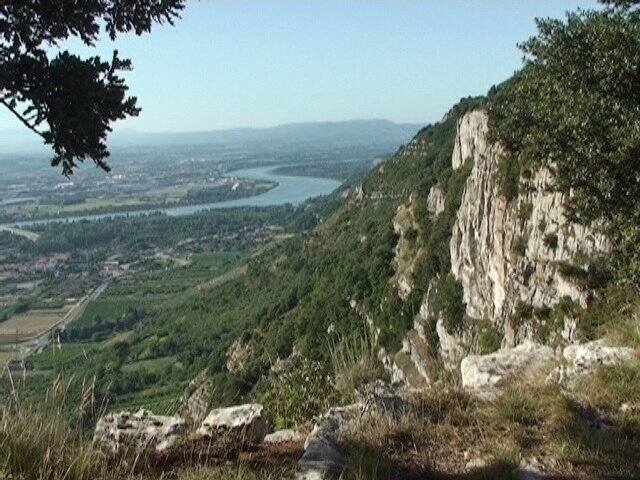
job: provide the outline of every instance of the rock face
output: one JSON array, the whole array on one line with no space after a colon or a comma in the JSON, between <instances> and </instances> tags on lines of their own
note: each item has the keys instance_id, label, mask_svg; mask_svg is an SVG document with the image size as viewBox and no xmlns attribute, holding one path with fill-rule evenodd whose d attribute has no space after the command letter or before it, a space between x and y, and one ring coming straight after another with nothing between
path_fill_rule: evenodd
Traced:
<instances>
[{"instance_id":1,"label":"rock face","mask_svg":"<svg viewBox=\"0 0 640 480\"><path fill-rule=\"evenodd\" d=\"M188 429L194 429L200 425L207 415L210 410L211 400L214 390L214 385L212 380L209 376L206 370L195 377L189 384L185 390L183 405L183 413Z\"/></svg>"},{"instance_id":2,"label":"rock face","mask_svg":"<svg viewBox=\"0 0 640 480\"><path fill-rule=\"evenodd\" d=\"M554 306L562 297L567 296L585 306L591 293L560 275L559 268L561 262L573 262L577 255L593 256L607 251L609 246L605 237L584 226L569 222L565 215L566 196L549 190L553 176L544 169L535 175L525 192L509 201L500 192L499 161L503 152L499 146L489 143L487 136L487 115L481 111L473 111L465 115L459 122L452 162L454 170L469 162L473 164L453 229L450 245L452 272L463 286L467 314L475 319L488 318L501 327L508 327L505 323L519 302L537 307ZM512 335L509 343L516 343Z\"/></svg>"},{"instance_id":3,"label":"rock face","mask_svg":"<svg viewBox=\"0 0 640 480\"><path fill-rule=\"evenodd\" d=\"M224 435L231 435L235 438L243 442L250 443L257 443L262 442L268 431L268 424L266 412L262 406L258 404L248 404L212 410L202 423L195 434L201 438L215 438Z\"/></svg>"},{"instance_id":4,"label":"rock face","mask_svg":"<svg viewBox=\"0 0 640 480\"><path fill-rule=\"evenodd\" d=\"M305 451L298 463L299 472L295 480L338 480L346 464L346 459L340 450L340 443L345 433L349 427L350 419L362 411L362 406L356 404L352 406L333 408L319 418L316 422L314 429L305 442Z\"/></svg>"},{"instance_id":5,"label":"rock face","mask_svg":"<svg viewBox=\"0 0 640 480\"><path fill-rule=\"evenodd\" d=\"M174 416L159 416L145 410L141 410L134 414L127 412L108 415L100 419L96 426L93 442L98 447L111 454L117 454L130 449L138 452L149 451L161 452L175 445L186 434L186 427L184 419Z\"/></svg>"},{"instance_id":6,"label":"rock face","mask_svg":"<svg viewBox=\"0 0 640 480\"><path fill-rule=\"evenodd\" d=\"M445 205L445 198L442 189L438 185L431 187L427 200L427 208L430 213L434 215L438 215L444 211Z\"/></svg>"},{"instance_id":7,"label":"rock face","mask_svg":"<svg viewBox=\"0 0 640 480\"><path fill-rule=\"evenodd\" d=\"M553 370L549 376L549 380L561 383L571 383L581 376L592 373L598 368L602 366L611 366L619 364L632 359L635 355L635 351L631 348L621 347L607 347L601 339L584 344L578 345L570 345L563 350L563 357L568 362L568 366L560 366Z\"/></svg>"},{"instance_id":8,"label":"rock face","mask_svg":"<svg viewBox=\"0 0 640 480\"><path fill-rule=\"evenodd\" d=\"M253 355L253 350L251 345L242 343L240 339L236 339L229 348L227 352L227 358L226 367L229 372L234 373L238 373L242 371L250 360Z\"/></svg>"},{"instance_id":9,"label":"rock face","mask_svg":"<svg viewBox=\"0 0 640 480\"><path fill-rule=\"evenodd\" d=\"M486 394L496 393L509 382L522 380L538 373L556 358L552 348L531 342L527 342L514 348L504 349L492 354L468 356L462 360L460 368L463 388Z\"/></svg>"},{"instance_id":10,"label":"rock face","mask_svg":"<svg viewBox=\"0 0 640 480\"><path fill-rule=\"evenodd\" d=\"M416 247L416 239L418 232L418 224L415 219L413 209L413 203L410 199L409 205L402 205L398 207L396 215L393 222L394 231L398 234L399 238L394 251L393 267L396 272L392 281L397 285L399 297L405 301L413 289L413 273L415 265L415 261L420 252Z\"/></svg>"}]
</instances>

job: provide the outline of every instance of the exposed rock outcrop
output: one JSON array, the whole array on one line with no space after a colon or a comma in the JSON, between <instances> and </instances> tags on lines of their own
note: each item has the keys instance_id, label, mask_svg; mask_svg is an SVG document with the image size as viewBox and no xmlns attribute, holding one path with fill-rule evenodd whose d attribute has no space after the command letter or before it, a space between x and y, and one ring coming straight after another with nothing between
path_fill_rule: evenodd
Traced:
<instances>
[{"instance_id":1,"label":"exposed rock outcrop","mask_svg":"<svg viewBox=\"0 0 640 480\"><path fill-rule=\"evenodd\" d=\"M399 236L394 252L393 266L395 271L395 274L392 280L397 286L399 296L405 301L413 290L413 273L416 259L420 254L417 244L417 236L419 231L419 227L414 217L413 202L410 198L409 204L399 206L393 222L393 226L394 230Z\"/></svg>"},{"instance_id":2,"label":"exposed rock outcrop","mask_svg":"<svg viewBox=\"0 0 640 480\"><path fill-rule=\"evenodd\" d=\"M350 425L350 420L357 416L362 410L362 406L358 404L345 407L332 408L325 414L318 418L313 430L306 440L304 454L298 463L299 473L295 480L335 480L339 478L346 464L346 459L341 450L340 445Z\"/></svg>"},{"instance_id":3,"label":"exposed rock outcrop","mask_svg":"<svg viewBox=\"0 0 640 480\"><path fill-rule=\"evenodd\" d=\"M175 445L184 435L186 431L185 419L175 416L162 416L156 415L146 410L141 410L136 413L122 412L104 416L97 422L93 439L94 445L110 454L117 454L130 450L138 452L150 451L161 452Z\"/></svg>"},{"instance_id":4,"label":"exposed rock outcrop","mask_svg":"<svg viewBox=\"0 0 640 480\"><path fill-rule=\"evenodd\" d=\"M257 443L262 442L268 431L268 423L266 413L262 405L256 404L246 404L237 406L212 410L202 423L196 434L202 438L214 438L225 435L232 435L235 439L245 443Z\"/></svg>"},{"instance_id":5,"label":"exposed rock outcrop","mask_svg":"<svg viewBox=\"0 0 640 480\"><path fill-rule=\"evenodd\" d=\"M161 416L145 410L141 410L134 414L127 412L106 415L97 422L93 440L93 444L112 455L131 450L139 453L146 452L160 453L180 443L208 439L212 441L218 438L231 438L237 441L239 445L262 442L268 431L268 422L266 413L263 407L257 404L248 404L211 410L195 433L188 435L187 424L184 418L177 416Z\"/></svg>"},{"instance_id":6,"label":"exposed rock outcrop","mask_svg":"<svg viewBox=\"0 0 640 480\"><path fill-rule=\"evenodd\" d=\"M251 359L253 354L253 350L250 344L243 343L240 339L236 339L231 345L227 351L227 358L226 367L229 372L234 373L238 373L242 371Z\"/></svg>"},{"instance_id":7,"label":"exposed rock outcrop","mask_svg":"<svg viewBox=\"0 0 640 480\"><path fill-rule=\"evenodd\" d=\"M580 377L592 373L598 368L602 366L613 366L630 360L635 356L635 352L632 348L622 347L614 347L606 346L603 340L599 340L577 345L570 345L563 350L563 357L569 365L556 367L548 377L550 381L554 381L560 383L570 384Z\"/></svg>"},{"instance_id":8,"label":"exposed rock outcrop","mask_svg":"<svg viewBox=\"0 0 640 480\"><path fill-rule=\"evenodd\" d=\"M511 315L519 302L537 307L551 307L566 295L586 307L591 292L561 275L559 269L561 262L573 262L577 255L592 257L607 251L609 246L605 237L584 226L569 222L565 215L566 195L551 191L553 179L549 171L543 169L535 174L526 191L509 201L500 193L499 162L503 152L500 147L487 141L488 119L483 111L473 111L465 115L459 122L452 162L453 169L459 168L469 161L473 163L458 212L450 243L452 273L463 284L467 315L476 319L486 318L508 330L505 320ZM516 332L511 332L507 339L509 344L516 344Z\"/></svg>"},{"instance_id":9,"label":"exposed rock outcrop","mask_svg":"<svg viewBox=\"0 0 640 480\"><path fill-rule=\"evenodd\" d=\"M445 205L445 198L441 187L437 185L431 188L428 195L427 200L427 208L429 212L433 215L438 215L444 211Z\"/></svg>"},{"instance_id":10,"label":"exposed rock outcrop","mask_svg":"<svg viewBox=\"0 0 640 480\"><path fill-rule=\"evenodd\" d=\"M214 386L213 381L205 369L191 381L185 390L183 405L183 414L188 428L193 429L197 428L205 418L210 410L211 404L211 400L214 390Z\"/></svg>"},{"instance_id":11,"label":"exposed rock outcrop","mask_svg":"<svg viewBox=\"0 0 640 480\"><path fill-rule=\"evenodd\" d=\"M278 443L301 442L305 442L305 436L297 431L289 429L285 429L283 430L279 430L272 433L267 434L264 438L263 443L272 443L276 444Z\"/></svg>"},{"instance_id":12,"label":"exposed rock outcrop","mask_svg":"<svg viewBox=\"0 0 640 480\"><path fill-rule=\"evenodd\" d=\"M526 342L516 347L505 349L486 355L473 355L463 358L460 368L463 388L474 391L485 396L496 395L507 383L521 381L538 374L552 362L556 357L553 350L549 347L531 342Z\"/></svg>"}]
</instances>

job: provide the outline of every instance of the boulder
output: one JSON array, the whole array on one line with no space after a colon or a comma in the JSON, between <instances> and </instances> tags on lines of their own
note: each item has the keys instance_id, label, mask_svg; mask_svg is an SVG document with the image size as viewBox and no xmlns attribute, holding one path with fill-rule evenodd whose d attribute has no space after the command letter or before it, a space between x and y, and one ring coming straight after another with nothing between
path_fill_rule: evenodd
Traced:
<instances>
[{"instance_id":1,"label":"boulder","mask_svg":"<svg viewBox=\"0 0 640 480\"><path fill-rule=\"evenodd\" d=\"M405 390L389 384L381 380L378 380L359 386L354 393L357 402L361 404L369 411L373 408L381 410L385 412L391 413L408 409L408 394Z\"/></svg>"},{"instance_id":2,"label":"boulder","mask_svg":"<svg viewBox=\"0 0 640 480\"><path fill-rule=\"evenodd\" d=\"M349 426L350 422L358 413L362 413L363 405L355 404L347 407L332 408L325 414L318 418L313 430L306 440L304 453L298 464L299 472L295 480L335 480L339 478L346 465L346 459L340 450L340 443Z\"/></svg>"},{"instance_id":3,"label":"boulder","mask_svg":"<svg viewBox=\"0 0 640 480\"><path fill-rule=\"evenodd\" d=\"M554 351L549 347L531 342L527 342L513 348L500 350L494 353L486 355L472 355L464 358L461 363L461 375L463 388L483 393L497 393L507 382L521 380L536 374L555 359Z\"/></svg>"},{"instance_id":4,"label":"boulder","mask_svg":"<svg viewBox=\"0 0 640 480\"><path fill-rule=\"evenodd\" d=\"M603 339L578 345L570 345L563 350L563 356L569 366L559 366L550 373L548 380L560 383L571 383L581 376L595 372L599 367L616 365L632 359L635 355L635 349L624 347L614 347L606 346Z\"/></svg>"},{"instance_id":5,"label":"boulder","mask_svg":"<svg viewBox=\"0 0 640 480\"><path fill-rule=\"evenodd\" d=\"M273 444L280 443L299 442L303 442L306 437L302 434L296 431L288 429L279 430L272 433L268 434L264 437L263 443L269 443Z\"/></svg>"},{"instance_id":6,"label":"boulder","mask_svg":"<svg viewBox=\"0 0 640 480\"><path fill-rule=\"evenodd\" d=\"M200 438L214 438L225 435L230 435L243 442L252 443L258 443L262 442L266 435L268 430L268 422L266 413L262 405L256 404L247 404L231 407L215 409L210 412L204 420L195 435Z\"/></svg>"},{"instance_id":7,"label":"boulder","mask_svg":"<svg viewBox=\"0 0 640 480\"><path fill-rule=\"evenodd\" d=\"M184 437L186 430L185 420L176 416L160 416L146 410L141 410L136 413L123 412L107 415L101 418L97 423L93 439L94 445L111 454L116 454L126 450L132 449L138 452L150 451L162 452L175 444Z\"/></svg>"}]
</instances>

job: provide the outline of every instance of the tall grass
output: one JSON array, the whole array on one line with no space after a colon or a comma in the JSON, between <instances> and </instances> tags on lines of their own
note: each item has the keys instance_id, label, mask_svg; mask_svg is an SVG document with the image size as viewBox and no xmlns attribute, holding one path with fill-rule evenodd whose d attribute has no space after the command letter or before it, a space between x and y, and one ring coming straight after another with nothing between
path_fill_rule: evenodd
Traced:
<instances>
[{"instance_id":1,"label":"tall grass","mask_svg":"<svg viewBox=\"0 0 640 480\"><path fill-rule=\"evenodd\" d=\"M30 480L76 480L108 478L102 474L108 472L104 462L99 461L99 455L82 436L82 425L85 418L93 409L93 382L83 385L81 401L72 427L64 410L67 393L72 380L65 383L61 377L57 378L41 403L36 407L22 400L19 395L20 388L14 380L10 370L5 369L11 386L10 398L2 413L0 425L0 471L11 478Z\"/></svg>"},{"instance_id":2,"label":"tall grass","mask_svg":"<svg viewBox=\"0 0 640 480\"><path fill-rule=\"evenodd\" d=\"M371 336L365 332L344 338L337 342L329 343L331 364L333 371L336 390L342 395L343 399L348 400L352 398L357 387L377 379L383 378L385 374L383 367L378 357L378 351L375 342Z\"/></svg>"}]
</instances>

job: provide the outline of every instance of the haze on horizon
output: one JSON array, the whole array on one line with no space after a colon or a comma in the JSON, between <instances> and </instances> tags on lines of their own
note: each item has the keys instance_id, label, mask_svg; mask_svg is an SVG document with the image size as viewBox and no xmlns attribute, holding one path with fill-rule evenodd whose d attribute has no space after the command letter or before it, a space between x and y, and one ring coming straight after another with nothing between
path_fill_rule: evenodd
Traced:
<instances>
[{"instance_id":1,"label":"haze on horizon","mask_svg":"<svg viewBox=\"0 0 640 480\"><path fill-rule=\"evenodd\" d=\"M140 116L115 124L115 132L186 132L241 128L262 128L301 122L365 119L386 119L394 122L424 124L438 120L461 97L484 94L493 85L505 80L521 65L522 55L515 44L535 33L534 17L562 17L566 11L578 8L598 8L595 1L468 1L293 2L289 1L190 2L175 26L157 26L146 36L125 35L115 42L103 41L94 49L88 49L77 41L69 42L62 47L85 56L98 54L109 58L114 48L133 61L134 70L126 75L131 94L138 97L143 110ZM0 131L22 129L21 125L7 110L0 110Z\"/></svg>"}]
</instances>

